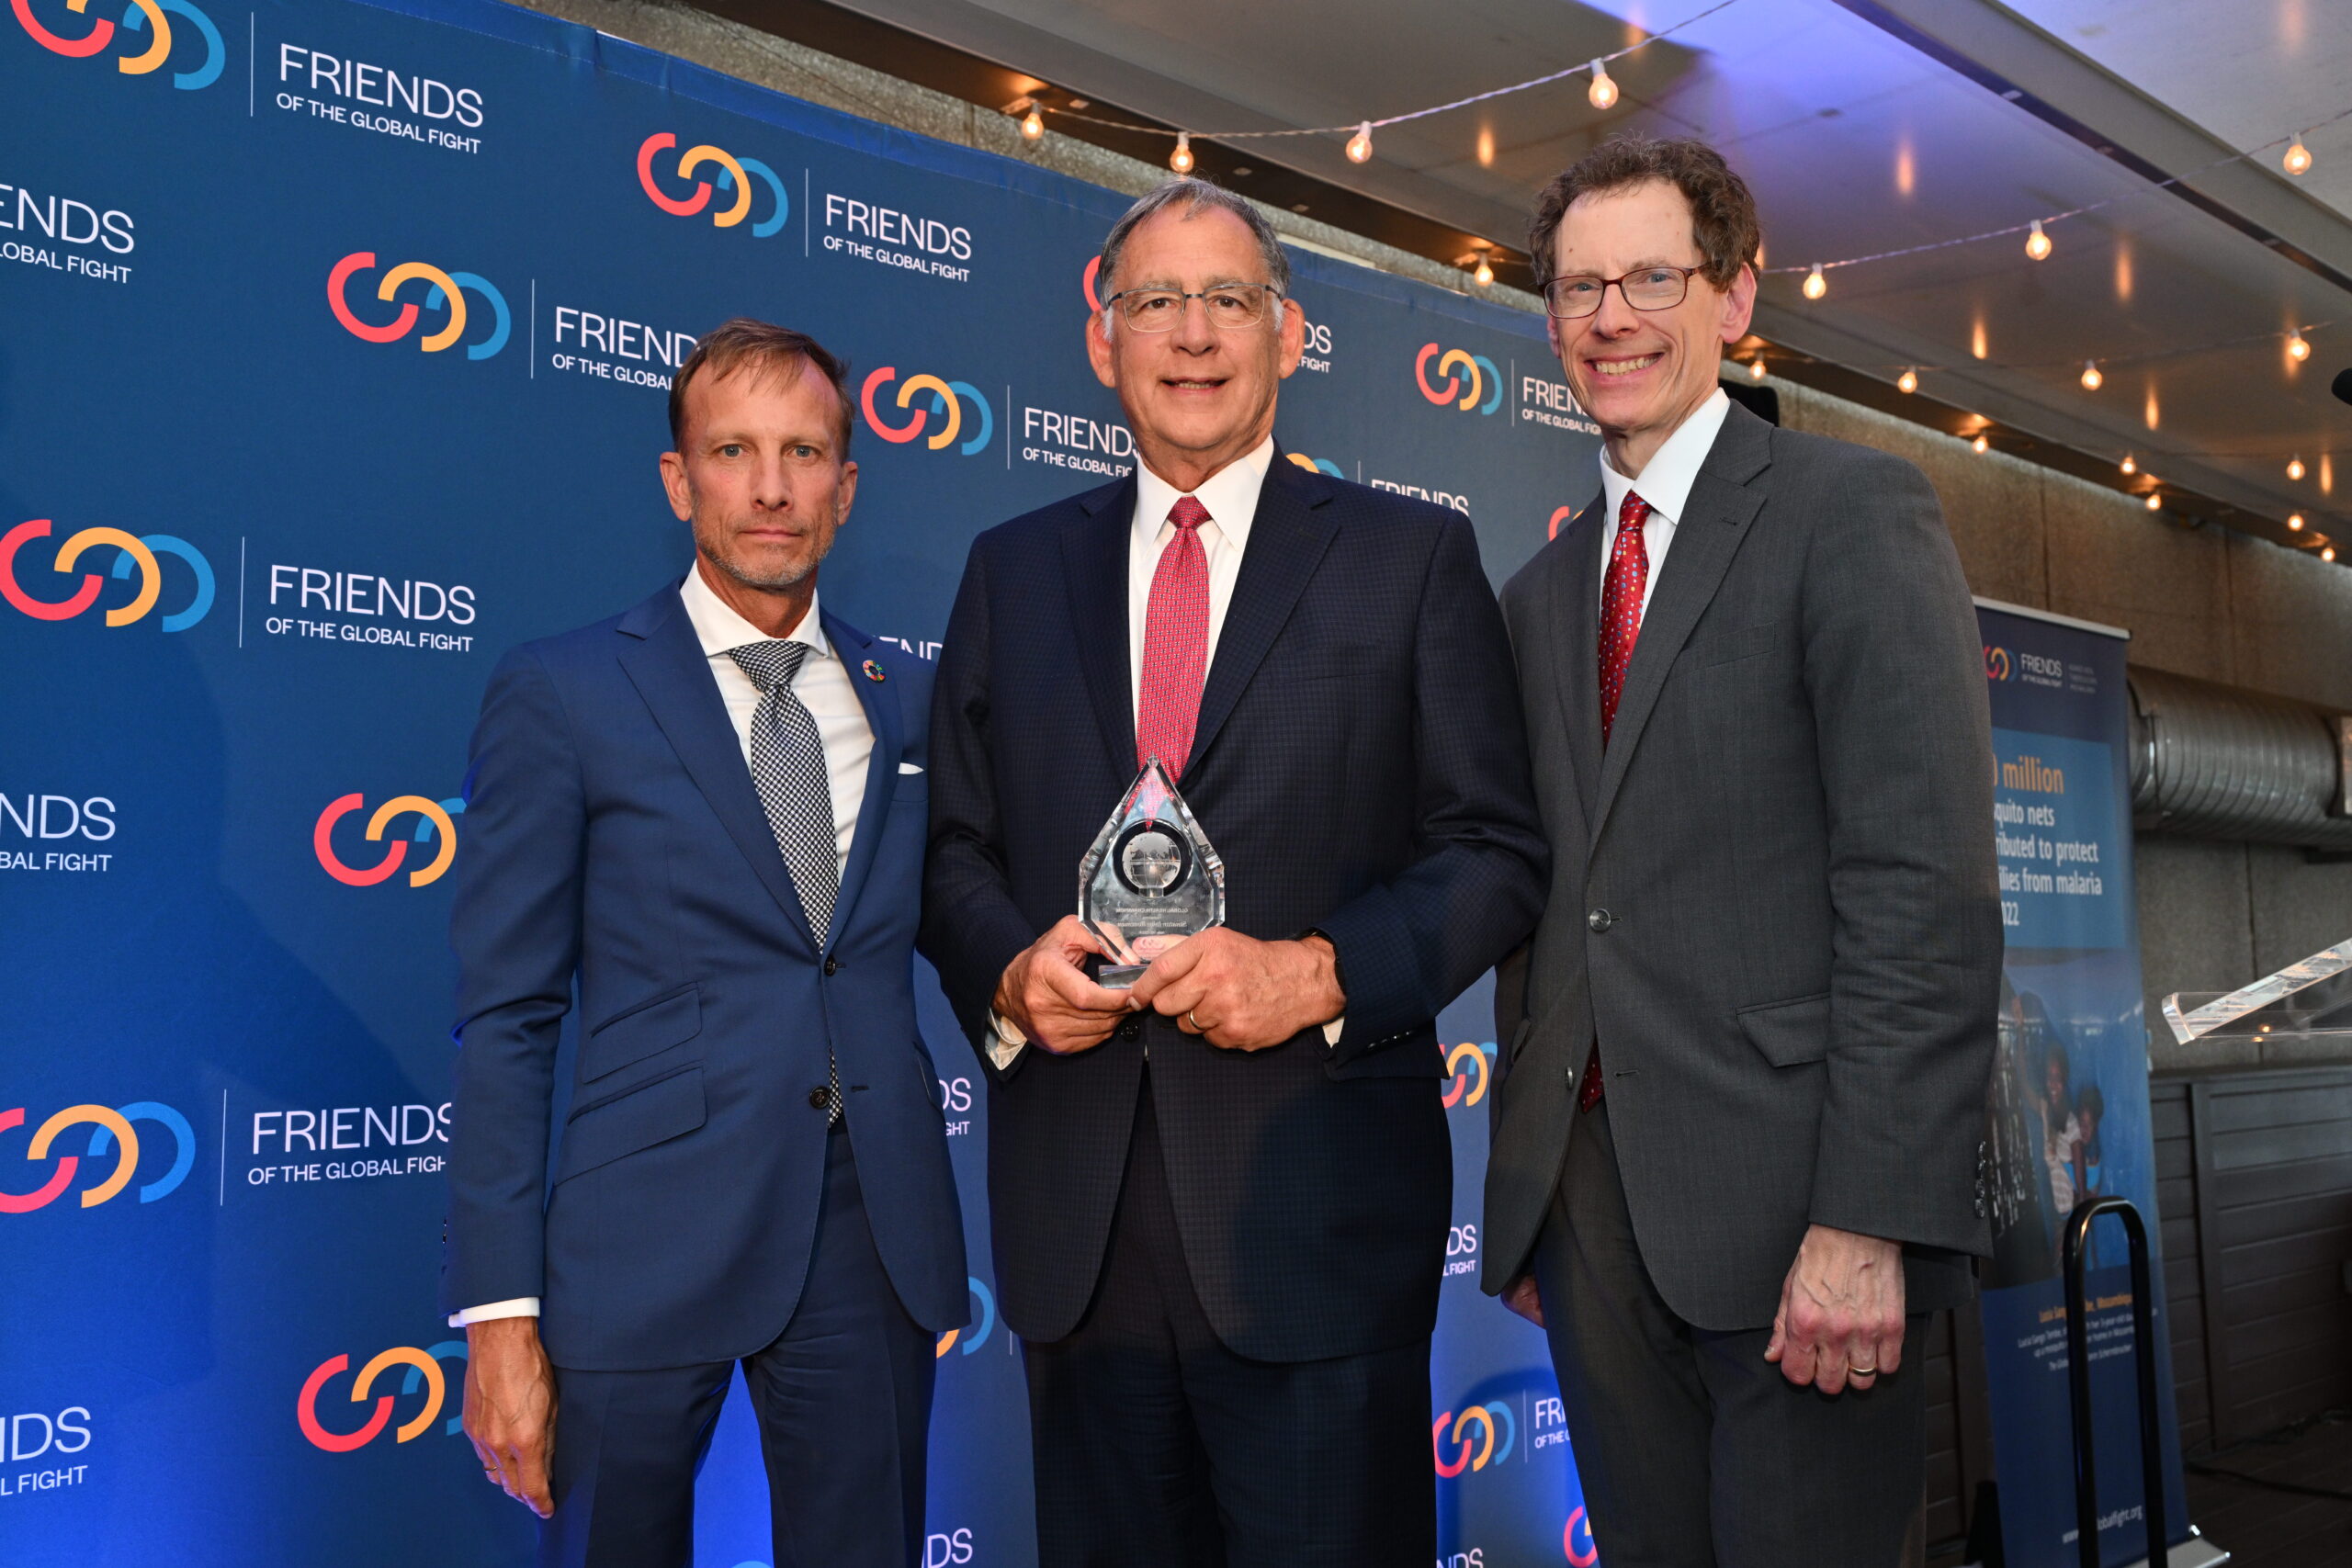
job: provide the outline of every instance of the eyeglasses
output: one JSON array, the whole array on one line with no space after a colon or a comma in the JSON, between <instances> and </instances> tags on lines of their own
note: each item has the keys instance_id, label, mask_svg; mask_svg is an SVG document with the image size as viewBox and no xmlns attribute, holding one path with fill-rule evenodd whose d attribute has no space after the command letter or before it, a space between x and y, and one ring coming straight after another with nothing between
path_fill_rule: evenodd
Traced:
<instances>
[{"instance_id":1,"label":"eyeglasses","mask_svg":"<svg viewBox=\"0 0 2352 1568\"><path fill-rule=\"evenodd\" d=\"M1122 319L1132 330L1142 333L1172 331L1183 318L1187 300L1202 299L1210 323L1222 330L1238 330L1256 326L1265 317L1269 301L1283 298L1272 284L1223 284L1196 293L1164 289L1138 289L1121 291L1104 302L1106 308L1117 307Z\"/></svg>"},{"instance_id":2,"label":"eyeglasses","mask_svg":"<svg viewBox=\"0 0 2352 1568\"><path fill-rule=\"evenodd\" d=\"M1686 299L1690 276L1704 268L1657 265L1637 269L1617 277L1605 278L1590 275L1570 275L1554 278L1544 286L1544 293L1549 314L1559 319L1583 319L1598 312L1608 286L1617 285L1627 306L1639 310L1653 311L1672 309Z\"/></svg>"}]
</instances>

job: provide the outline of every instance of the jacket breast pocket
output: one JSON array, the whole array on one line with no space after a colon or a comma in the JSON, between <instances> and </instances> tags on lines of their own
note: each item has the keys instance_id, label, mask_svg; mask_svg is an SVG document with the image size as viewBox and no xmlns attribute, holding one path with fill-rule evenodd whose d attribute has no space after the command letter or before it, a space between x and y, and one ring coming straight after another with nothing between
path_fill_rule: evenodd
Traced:
<instances>
[{"instance_id":1,"label":"jacket breast pocket","mask_svg":"<svg viewBox=\"0 0 2352 1568\"><path fill-rule=\"evenodd\" d=\"M580 1047L578 1077L582 1083L591 1082L651 1055L694 1038L701 1029L699 987L691 984L681 989L636 1005L596 1027Z\"/></svg>"},{"instance_id":2,"label":"jacket breast pocket","mask_svg":"<svg viewBox=\"0 0 2352 1568\"><path fill-rule=\"evenodd\" d=\"M1826 1058L1830 1016L1830 997L1825 994L1741 1010L1736 1016L1751 1044L1776 1067L1789 1067Z\"/></svg>"},{"instance_id":3,"label":"jacket breast pocket","mask_svg":"<svg viewBox=\"0 0 2352 1568\"><path fill-rule=\"evenodd\" d=\"M707 1119L704 1075L700 1066L690 1066L616 1096L575 1110L564 1130L556 1181L560 1182L700 1128Z\"/></svg>"},{"instance_id":4,"label":"jacket breast pocket","mask_svg":"<svg viewBox=\"0 0 2352 1568\"><path fill-rule=\"evenodd\" d=\"M1698 668L1708 668L1749 659L1771 651L1778 642L1781 627L1769 624L1751 626L1709 640L1693 648L1693 661Z\"/></svg>"}]
</instances>

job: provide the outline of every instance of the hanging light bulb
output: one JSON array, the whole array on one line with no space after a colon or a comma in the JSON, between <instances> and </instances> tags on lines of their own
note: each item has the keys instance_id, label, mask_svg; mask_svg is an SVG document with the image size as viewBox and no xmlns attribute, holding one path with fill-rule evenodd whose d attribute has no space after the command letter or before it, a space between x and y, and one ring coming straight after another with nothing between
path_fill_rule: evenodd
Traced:
<instances>
[{"instance_id":1,"label":"hanging light bulb","mask_svg":"<svg viewBox=\"0 0 2352 1568\"><path fill-rule=\"evenodd\" d=\"M2137 467L2136 462L2132 455L2127 453L2119 466L2121 473L2127 477L2137 473Z\"/></svg>"},{"instance_id":2,"label":"hanging light bulb","mask_svg":"<svg viewBox=\"0 0 2352 1568\"><path fill-rule=\"evenodd\" d=\"M2282 167L2291 175L2301 175L2308 172L2312 165L2312 154L2297 135L2282 158Z\"/></svg>"},{"instance_id":3,"label":"hanging light bulb","mask_svg":"<svg viewBox=\"0 0 2352 1568\"><path fill-rule=\"evenodd\" d=\"M2290 357L2299 363L2307 360L2312 351L2310 344L2297 332L2290 332L2287 338L2285 347Z\"/></svg>"},{"instance_id":4,"label":"hanging light bulb","mask_svg":"<svg viewBox=\"0 0 2352 1568\"><path fill-rule=\"evenodd\" d=\"M1180 175L1188 175L1194 168L1195 160L1190 147L1189 133L1179 131L1175 148L1169 160L1170 169Z\"/></svg>"},{"instance_id":5,"label":"hanging light bulb","mask_svg":"<svg viewBox=\"0 0 2352 1568\"><path fill-rule=\"evenodd\" d=\"M2145 500L2145 507L2152 512L2161 511L2163 503L2163 499L2161 493L2156 491L2150 491Z\"/></svg>"},{"instance_id":6,"label":"hanging light bulb","mask_svg":"<svg viewBox=\"0 0 2352 1568\"><path fill-rule=\"evenodd\" d=\"M2025 252L2030 258L2038 261L2045 259L2052 254L2052 246L2039 219L2030 222L2030 232L2025 243Z\"/></svg>"},{"instance_id":7,"label":"hanging light bulb","mask_svg":"<svg viewBox=\"0 0 2352 1568\"><path fill-rule=\"evenodd\" d=\"M1020 121L1020 132L1025 140L1034 141L1042 138L1046 128L1039 109L1033 105Z\"/></svg>"},{"instance_id":8,"label":"hanging light bulb","mask_svg":"<svg viewBox=\"0 0 2352 1568\"><path fill-rule=\"evenodd\" d=\"M1588 91L1589 100L1594 108L1605 110L1611 107L1619 100L1619 88L1608 73L1602 61L1596 59L1591 63L1592 79Z\"/></svg>"},{"instance_id":9,"label":"hanging light bulb","mask_svg":"<svg viewBox=\"0 0 2352 1568\"><path fill-rule=\"evenodd\" d=\"M1896 384L1898 390L1905 394L1916 393L1919 383L1919 378L1915 369L1905 368L1897 378Z\"/></svg>"},{"instance_id":10,"label":"hanging light bulb","mask_svg":"<svg viewBox=\"0 0 2352 1568\"><path fill-rule=\"evenodd\" d=\"M2086 361L2080 378L2081 386L2086 390L2097 391L2103 383L2103 377L2095 361Z\"/></svg>"},{"instance_id":11,"label":"hanging light bulb","mask_svg":"<svg viewBox=\"0 0 2352 1568\"><path fill-rule=\"evenodd\" d=\"M1373 155L1373 143L1370 121L1360 122L1355 132L1346 143L1345 153L1351 161L1359 164L1366 163Z\"/></svg>"},{"instance_id":12,"label":"hanging light bulb","mask_svg":"<svg viewBox=\"0 0 2352 1568\"><path fill-rule=\"evenodd\" d=\"M1802 292L1806 299L1815 300L1824 298L1827 290L1826 281L1822 264L1815 264L1802 286Z\"/></svg>"},{"instance_id":13,"label":"hanging light bulb","mask_svg":"<svg viewBox=\"0 0 2352 1568\"><path fill-rule=\"evenodd\" d=\"M1759 382L1766 378L1768 372L1764 359L1760 355L1748 362L1748 373L1752 380Z\"/></svg>"},{"instance_id":14,"label":"hanging light bulb","mask_svg":"<svg viewBox=\"0 0 2352 1568\"><path fill-rule=\"evenodd\" d=\"M2305 519L2302 513L2297 513L2290 515L2286 522L2286 525L2290 532L2301 532L2305 525Z\"/></svg>"},{"instance_id":15,"label":"hanging light bulb","mask_svg":"<svg viewBox=\"0 0 2352 1568\"><path fill-rule=\"evenodd\" d=\"M1482 253L1473 275L1474 282L1481 288L1493 284L1494 273L1487 256Z\"/></svg>"},{"instance_id":16,"label":"hanging light bulb","mask_svg":"<svg viewBox=\"0 0 2352 1568\"><path fill-rule=\"evenodd\" d=\"M2331 545L2323 547L2320 553L2320 558L2325 562L2333 563L2335 558L2335 547Z\"/></svg>"},{"instance_id":17,"label":"hanging light bulb","mask_svg":"<svg viewBox=\"0 0 2352 1568\"><path fill-rule=\"evenodd\" d=\"M1981 432L1971 444L1973 451L1979 455L1984 454L1990 450L1989 438Z\"/></svg>"},{"instance_id":18,"label":"hanging light bulb","mask_svg":"<svg viewBox=\"0 0 2352 1568\"><path fill-rule=\"evenodd\" d=\"M2301 480L2306 473L2306 468L2299 455L2292 457L2286 468L2287 477L2291 480Z\"/></svg>"}]
</instances>

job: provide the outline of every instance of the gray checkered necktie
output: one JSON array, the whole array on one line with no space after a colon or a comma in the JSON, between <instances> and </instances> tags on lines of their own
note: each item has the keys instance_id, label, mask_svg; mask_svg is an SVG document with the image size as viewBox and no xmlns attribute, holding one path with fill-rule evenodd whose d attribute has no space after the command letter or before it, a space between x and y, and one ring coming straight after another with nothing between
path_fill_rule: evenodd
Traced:
<instances>
[{"instance_id":1,"label":"gray checkered necktie","mask_svg":"<svg viewBox=\"0 0 2352 1568\"><path fill-rule=\"evenodd\" d=\"M828 770L820 736L812 716L790 687L810 648L807 643L779 639L743 645L726 650L763 693L750 727L750 769L774 835L788 868L805 916L820 951L824 947L838 890L837 840ZM842 1106L838 1067L829 1050L830 1123L841 1121Z\"/></svg>"}]
</instances>

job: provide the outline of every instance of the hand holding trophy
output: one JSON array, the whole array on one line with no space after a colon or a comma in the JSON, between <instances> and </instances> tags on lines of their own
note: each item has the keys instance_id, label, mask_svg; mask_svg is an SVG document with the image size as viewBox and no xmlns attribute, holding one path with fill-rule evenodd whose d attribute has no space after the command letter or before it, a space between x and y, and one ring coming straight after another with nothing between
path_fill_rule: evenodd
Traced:
<instances>
[{"instance_id":1,"label":"hand holding trophy","mask_svg":"<svg viewBox=\"0 0 2352 1568\"><path fill-rule=\"evenodd\" d=\"M1225 867L1159 760L1154 756L1146 764L1080 862L1079 918L1103 945L1111 961L1102 964L1097 983L1110 989L1130 988L1154 958L1195 933L1225 922Z\"/></svg>"}]
</instances>

